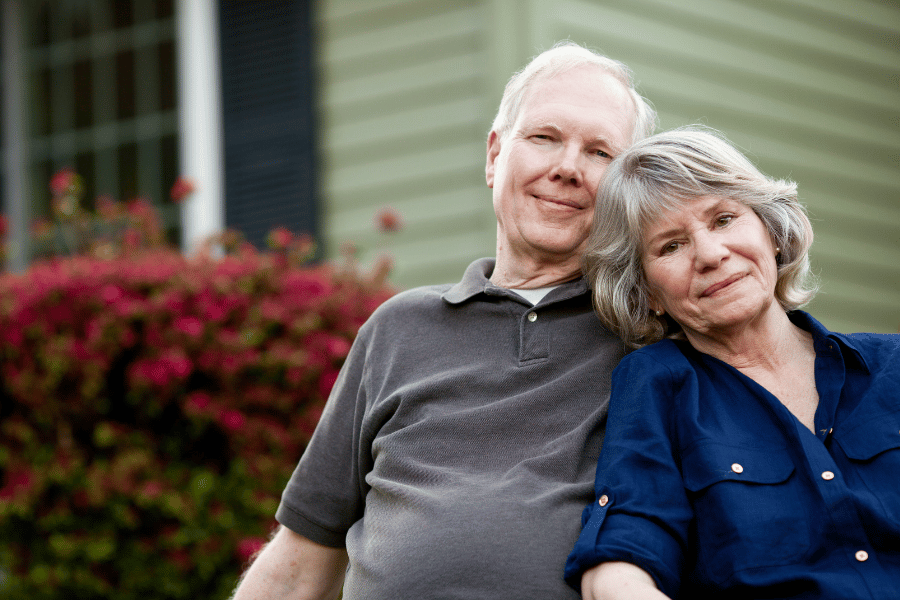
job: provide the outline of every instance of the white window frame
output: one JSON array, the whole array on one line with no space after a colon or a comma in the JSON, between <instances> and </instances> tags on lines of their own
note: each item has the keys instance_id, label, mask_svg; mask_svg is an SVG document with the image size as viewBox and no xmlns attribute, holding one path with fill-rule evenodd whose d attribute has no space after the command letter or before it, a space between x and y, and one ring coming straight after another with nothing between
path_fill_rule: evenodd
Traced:
<instances>
[{"instance_id":1,"label":"white window frame","mask_svg":"<svg viewBox=\"0 0 900 600\"><path fill-rule=\"evenodd\" d=\"M177 89L177 131L180 159L180 174L195 183L196 192L183 203L180 210L183 251L193 251L201 240L224 230L224 187L218 40L217 0L175 0L175 40ZM0 166L3 170L3 211L8 219L6 263L8 269L19 272L28 266L28 242L32 219L30 199L28 117L25 99L25 47L23 37L24 0L2 0L2 82L3 156ZM116 165L97 166L117 170Z\"/></svg>"}]
</instances>

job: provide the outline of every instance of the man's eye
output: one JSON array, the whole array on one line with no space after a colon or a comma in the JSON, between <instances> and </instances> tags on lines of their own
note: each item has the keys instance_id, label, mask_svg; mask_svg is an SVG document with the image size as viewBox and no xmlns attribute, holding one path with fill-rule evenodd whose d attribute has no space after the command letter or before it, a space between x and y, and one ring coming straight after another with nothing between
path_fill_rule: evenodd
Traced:
<instances>
[{"instance_id":1,"label":"man's eye","mask_svg":"<svg viewBox=\"0 0 900 600\"><path fill-rule=\"evenodd\" d=\"M608 153L602 150L597 150L596 152L598 156L605 158L612 158L612 156Z\"/></svg>"}]
</instances>

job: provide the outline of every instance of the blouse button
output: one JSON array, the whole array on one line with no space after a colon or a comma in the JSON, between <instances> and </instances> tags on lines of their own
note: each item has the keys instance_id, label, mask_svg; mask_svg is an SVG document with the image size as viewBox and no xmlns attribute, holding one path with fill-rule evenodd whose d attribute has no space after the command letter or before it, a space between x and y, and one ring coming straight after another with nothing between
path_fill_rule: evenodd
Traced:
<instances>
[{"instance_id":1,"label":"blouse button","mask_svg":"<svg viewBox=\"0 0 900 600\"><path fill-rule=\"evenodd\" d=\"M607 495L603 495L599 498L598 502L601 507L603 507L607 505L609 500Z\"/></svg>"},{"instance_id":2,"label":"blouse button","mask_svg":"<svg viewBox=\"0 0 900 600\"><path fill-rule=\"evenodd\" d=\"M868 558L868 554L865 550L860 550L855 553L855 557L857 561L862 562L866 561Z\"/></svg>"},{"instance_id":3,"label":"blouse button","mask_svg":"<svg viewBox=\"0 0 900 600\"><path fill-rule=\"evenodd\" d=\"M737 463L733 463L735 464L732 464L731 468L733 472L739 474L743 472L743 466Z\"/></svg>"},{"instance_id":4,"label":"blouse button","mask_svg":"<svg viewBox=\"0 0 900 600\"><path fill-rule=\"evenodd\" d=\"M532 311L527 316L527 317L530 322L534 322L538 319L537 313Z\"/></svg>"},{"instance_id":5,"label":"blouse button","mask_svg":"<svg viewBox=\"0 0 900 600\"><path fill-rule=\"evenodd\" d=\"M835 476L833 472L829 471L824 471L821 475L822 478L827 481L833 480Z\"/></svg>"}]
</instances>

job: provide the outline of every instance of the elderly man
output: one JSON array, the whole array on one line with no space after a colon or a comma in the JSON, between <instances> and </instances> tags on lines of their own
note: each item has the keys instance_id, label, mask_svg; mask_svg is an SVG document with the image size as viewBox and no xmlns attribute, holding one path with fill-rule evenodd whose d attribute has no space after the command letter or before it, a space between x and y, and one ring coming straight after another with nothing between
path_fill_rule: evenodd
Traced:
<instances>
[{"instance_id":1,"label":"elderly man","mask_svg":"<svg viewBox=\"0 0 900 600\"><path fill-rule=\"evenodd\" d=\"M562 579L564 561L578 534L579 514L592 497L594 468L602 440L611 371L623 355L623 343L602 328L592 312L590 293L580 273L580 259L589 230L597 188L610 159L655 128L656 113L635 91L627 67L568 42L543 53L509 81L487 142L486 176L497 219L497 258L474 261L458 284L424 287L401 293L380 307L359 333L312 440L285 491L276 516L282 526L246 574L235 599L334 598L343 584L344 598L417 599L578 598Z\"/></svg>"}]
</instances>

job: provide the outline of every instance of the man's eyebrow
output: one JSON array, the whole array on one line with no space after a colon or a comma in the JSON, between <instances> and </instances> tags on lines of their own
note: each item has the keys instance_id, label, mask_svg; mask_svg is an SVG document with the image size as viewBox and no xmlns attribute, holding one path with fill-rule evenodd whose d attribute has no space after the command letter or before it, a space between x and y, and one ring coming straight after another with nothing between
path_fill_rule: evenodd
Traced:
<instances>
[{"instance_id":1,"label":"man's eyebrow","mask_svg":"<svg viewBox=\"0 0 900 600\"><path fill-rule=\"evenodd\" d=\"M564 129L554 121L546 120L541 120L526 124L517 131L521 135L527 135L533 131L552 131L558 134L562 133ZM595 146L599 146L616 154L620 153L623 149L611 141L609 135L596 135L586 141L585 146L591 147Z\"/></svg>"},{"instance_id":2,"label":"man's eyebrow","mask_svg":"<svg viewBox=\"0 0 900 600\"><path fill-rule=\"evenodd\" d=\"M523 127L522 130L526 130L547 129L559 132L563 129L553 121L536 121Z\"/></svg>"}]
</instances>

